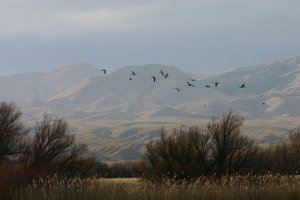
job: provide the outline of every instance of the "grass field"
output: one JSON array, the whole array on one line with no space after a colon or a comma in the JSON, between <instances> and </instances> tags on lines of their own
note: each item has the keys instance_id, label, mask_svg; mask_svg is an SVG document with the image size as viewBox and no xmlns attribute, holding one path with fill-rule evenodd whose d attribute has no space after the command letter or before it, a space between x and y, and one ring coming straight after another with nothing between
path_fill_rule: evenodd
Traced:
<instances>
[{"instance_id":1,"label":"grass field","mask_svg":"<svg viewBox=\"0 0 300 200\"><path fill-rule=\"evenodd\" d=\"M60 200L81 199L79 200L99 199L116 200L114 199L135 200L146 199L150 200L169 199L200 199L214 200L212 199L237 200L260 199L267 200L300 199L300 179L288 176L281 176L267 175L258 177L246 176L240 176L224 177L220 180L208 178L202 178L190 184L173 184L169 182L162 184L154 184L148 183L139 179L86 179L82 180L78 178L69 179L58 179L57 177L36 181L32 185L16 189L13 193L12 199L25 200L46 200L51 199Z\"/></svg>"}]
</instances>

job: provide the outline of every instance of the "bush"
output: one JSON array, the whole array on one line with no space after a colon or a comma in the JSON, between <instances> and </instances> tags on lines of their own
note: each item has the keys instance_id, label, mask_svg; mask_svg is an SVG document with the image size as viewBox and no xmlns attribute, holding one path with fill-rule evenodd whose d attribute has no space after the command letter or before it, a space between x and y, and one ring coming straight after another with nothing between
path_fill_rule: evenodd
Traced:
<instances>
[{"instance_id":1,"label":"bush","mask_svg":"<svg viewBox=\"0 0 300 200\"><path fill-rule=\"evenodd\" d=\"M68 134L68 124L62 119L53 119L49 114L45 114L41 122L37 122L35 128L35 134L31 142L27 146L27 153L24 157L24 160L32 166L37 172L41 172L41 174L47 175L57 173L69 174L73 170L74 166L79 164L78 161L79 156L83 153L85 149L85 145L76 145L74 135Z\"/></svg>"},{"instance_id":2,"label":"bush","mask_svg":"<svg viewBox=\"0 0 300 200\"><path fill-rule=\"evenodd\" d=\"M109 176L111 178L128 178L139 177L141 176L140 167L140 162L136 161L123 161L121 162L117 162L110 165L109 166L110 171Z\"/></svg>"},{"instance_id":3,"label":"bush","mask_svg":"<svg viewBox=\"0 0 300 200\"><path fill-rule=\"evenodd\" d=\"M0 199L9 199L8 197L12 195L14 189L20 186L26 186L32 183L32 179L35 172L30 169L30 168L17 164L6 164L4 165L0 165Z\"/></svg>"},{"instance_id":4,"label":"bush","mask_svg":"<svg viewBox=\"0 0 300 200\"><path fill-rule=\"evenodd\" d=\"M211 142L212 154L214 164L215 172L217 176L224 175L228 175L236 173L247 173L251 171L253 158L256 156L258 149L253 139L251 139L241 133L240 127L242 126L243 122L242 118L230 112L226 115L224 115L222 119L212 119L207 126L208 133L212 138Z\"/></svg>"},{"instance_id":5,"label":"bush","mask_svg":"<svg viewBox=\"0 0 300 200\"><path fill-rule=\"evenodd\" d=\"M241 134L240 127L244 121L239 117L230 112L220 120L212 119L205 130L200 130L196 127L192 127L188 129L182 128L178 131L174 130L172 134L167 136L163 130L159 140L151 142L147 146L145 156L146 161L142 165L142 171L146 179L157 180L159 181L165 178L172 179L176 181L190 180L203 175L217 175L218 177L222 175L228 175L236 173L248 173L252 171L253 159L256 155L258 149L254 141Z\"/></svg>"},{"instance_id":6,"label":"bush","mask_svg":"<svg viewBox=\"0 0 300 200\"><path fill-rule=\"evenodd\" d=\"M288 135L289 135L288 139L285 141L278 142L277 144L271 145L266 149L264 151L265 154L268 154L268 158L265 158L262 163L264 163L268 166L268 170L273 173L288 174L299 174L300 172L300 128L296 128L288 131Z\"/></svg>"},{"instance_id":7,"label":"bush","mask_svg":"<svg viewBox=\"0 0 300 200\"><path fill-rule=\"evenodd\" d=\"M109 167L106 163L99 161L92 157L80 157L76 159L76 165L72 165L68 172L73 176L77 176L81 178L98 177L108 177L111 172L110 168Z\"/></svg>"},{"instance_id":8,"label":"bush","mask_svg":"<svg viewBox=\"0 0 300 200\"><path fill-rule=\"evenodd\" d=\"M26 129L21 119L22 112L12 103L7 103L4 102L0 103L0 162L5 162L10 161L18 156L22 153L23 140L27 133L28 133L28 129Z\"/></svg>"},{"instance_id":9,"label":"bush","mask_svg":"<svg viewBox=\"0 0 300 200\"><path fill-rule=\"evenodd\" d=\"M289 157L291 162L290 166L291 164L290 172L299 174L300 172L300 127L293 129L289 131L289 144L291 151L290 149L290 153Z\"/></svg>"},{"instance_id":10,"label":"bush","mask_svg":"<svg viewBox=\"0 0 300 200\"><path fill-rule=\"evenodd\" d=\"M145 178L150 179L161 181L159 180L166 178L178 180L189 179L193 177L203 175L207 175L212 161L209 155L209 144L210 136L202 132L200 132L198 128L190 128L187 130L182 127L179 131L175 130L172 135L167 135L163 129L159 140L151 142L147 145L145 155L146 161L142 163L142 171Z\"/></svg>"}]
</instances>

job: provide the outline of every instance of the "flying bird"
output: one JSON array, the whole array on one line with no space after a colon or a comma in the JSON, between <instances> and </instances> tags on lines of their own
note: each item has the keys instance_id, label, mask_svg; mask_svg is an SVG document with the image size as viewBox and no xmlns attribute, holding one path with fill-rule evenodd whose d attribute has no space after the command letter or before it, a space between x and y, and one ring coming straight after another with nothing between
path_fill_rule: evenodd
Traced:
<instances>
[{"instance_id":1,"label":"flying bird","mask_svg":"<svg viewBox=\"0 0 300 200\"><path fill-rule=\"evenodd\" d=\"M136 74L133 70L130 75L136 76Z\"/></svg>"},{"instance_id":2,"label":"flying bird","mask_svg":"<svg viewBox=\"0 0 300 200\"><path fill-rule=\"evenodd\" d=\"M265 101L264 103L263 101L262 105L266 105Z\"/></svg>"},{"instance_id":3,"label":"flying bird","mask_svg":"<svg viewBox=\"0 0 300 200\"><path fill-rule=\"evenodd\" d=\"M215 85L215 87L219 87L217 86L221 83L219 82L213 82Z\"/></svg>"},{"instance_id":4,"label":"flying bird","mask_svg":"<svg viewBox=\"0 0 300 200\"><path fill-rule=\"evenodd\" d=\"M104 74L107 74L107 70L105 69L100 70L103 71Z\"/></svg>"},{"instance_id":5,"label":"flying bird","mask_svg":"<svg viewBox=\"0 0 300 200\"><path fill-rule=\"evenodd\" d=\"M192 84L188 81L187 80L187 85L185 86L189 86L194 87L196 86Z\"/></svg>"},{"instance_id":6,"label":"flying bird","mask_svg":"<svg viewBox=\"0 0 300 200\"><path fill-rule=\"evenodd\" d=\"M161 75L164 76L164 74L163 70L160 70Z\"/></svg>"},{"instance_id":7,"label":"flying bird","mask_svg":"<svg viewBox=\"0 0 300 200\"><path fill-rule=\"evenodd\" d=\"M155 82L157 78L154 76L152 76L153 82Z\"/></svg>"},{"instance_id":8,"label":"flying bird","mask_svg":"<svg viewBox=\"0 0 300 200\"><path fill-rule=\"evenodd\" d=\"M237 86L241 88L246 88L245 84L244 83L240 86Z\"/></svg>"},{"instance_id":9,"label":"flying bird","mask_svg":"<svg viewBox=\"0 0 300 200\"><path fill-rule=\"evenodd\" d=\"M131 76L129 80L132 81L132 80Z\"/></svg>"},{"instance_id":10,"label":"flying bird","mask_svg":"<svg viewBox=\"0 0 300 200\"><path fill-rule=\"evenodd\" d=\"M164 76L165 80L166 79L169 77L170 77L168 73L167 72Z\"/></svg>"},{"instance_id":11,"label":"flying bird","mask_svg":"<svg viewBox=\"0 0 300 200\"><path fill-rule=\"evenodd\" d=\"M210 85L206 85L206 88L210 88L211 86Z\"/></svg>"},{"instance_id":12,"label":"flying bird","mask_svg":"<svg viewBox=\"0 0 300 200\"><path fill-rule=\"evenodd\" d=\"M180 88L172 88L175 89L178 93L180 90Z\"/></svg>"}]
</instances>

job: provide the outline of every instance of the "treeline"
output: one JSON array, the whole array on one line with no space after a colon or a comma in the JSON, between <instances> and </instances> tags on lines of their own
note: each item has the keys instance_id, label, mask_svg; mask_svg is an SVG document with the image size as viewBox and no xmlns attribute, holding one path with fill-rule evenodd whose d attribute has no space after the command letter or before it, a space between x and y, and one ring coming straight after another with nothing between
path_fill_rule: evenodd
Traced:
<instances>
[{"instance_id":1,"label":"treeline","mask_svg":"<svg viewBox=\"0 0 300 200\"><path fill-rule=\"evenodd\" d=\"M193 127L187 128L183 127L174 131L170 134L163 130L159 139L153 141L146 145L146 151L143 161L130 162L128 161L109 164L96 160L87 153L85 145L77 143L74 135L68 133L68 125L66 121L60 118L53 118L50 114L45 114L40 121L36 122L34 128L30 129L25 126L22 120L22 113L14 104L4 102L0 104L0 191L8 183L14 185L27 184L34 179L54 175L67 177L77 176L83 178L94 176L99 177L142 177L147 180L158 181L169 179L180 181L190 181L197 177L208 176L220 177L224 175L241 174L248 174L259 175L269 173L289 174L294 175L300 173L300 129L289 130L289 139L269 146L260 146L252 139L242 134L241 127L244 120L240 117L230 112L219 119L212 119L205 128Z\"/></svg>"},{"instance_id":2,"label":"treeline","mask_svg":"<svg viewBox=\"0 0 300 200\"><path fill-rule=\"evenodd\" d=\"M33 128L29 128L25 126L22 120L22 113L16 105L12 103L1 102L0 105L0 196L14 186L25 185L30 184L33 180L52 176L56 174L60 177L78 177L85 178L93 176L100 177L129 177L138 176L134 169L136 165L129 162L116 163L109 165L94 158L88 155L87 150L85 145L77 143L75 139L75 135L69 134L68 129L68 124L63 118L54 118L48 114L44 114L40 122L38 120Z\"/></svg>"},{"instance_id":3,"label":"treeline","mask_svg":"<svg viewBox=\"0 0 300 200\"><path fill-rule=\"evenodd\" d=\"M256 141L242 134L241 127L244 119L230 112L221 119L212 119L203 130L197 127L181 128L178 130L174 130L172 134L167 134L163 130L159 140L148 143L142 168L144 178L154 181L161 181L167 178L177 181L189 181L198 177L209 176L220 177L234 175L256 175L273 174L296 175L300 174L300 128L290 130L288 134L289 138L287 140L268 146L257 145Z\"/></svg>"},{"instance_id":4,"label":"treeline","mask_svg":"<svg viewBox=\"0 0 300 200\"><path fill-rule=\"evenodd\" d=\"M35 127L32 129L27 128L21 119L22 113L14 104L2 102L0 105L0 162L2 167L7 167L14 166L12 167L22 166L23 170L32 171L31 177L37 175L37 176L50 175L55 173L62 174L76 173L77 165L81 163L83 158L79 157L85 152L85 146L76 143L74 135L68 134L68 124L62 119L54 119L51 115L45 114L41 121L36 122Z\"/></svg>"}]
</instances>

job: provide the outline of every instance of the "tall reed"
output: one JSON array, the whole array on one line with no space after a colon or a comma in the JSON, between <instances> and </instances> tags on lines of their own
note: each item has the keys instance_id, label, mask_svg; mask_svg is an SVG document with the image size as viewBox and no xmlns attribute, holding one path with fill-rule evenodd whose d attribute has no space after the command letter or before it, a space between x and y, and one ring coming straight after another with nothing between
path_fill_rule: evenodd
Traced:
<instances>
[{"instance_id":1,"label":"tall reed","mask_svg":"<svg viewBox=\"0 0 300 200\"><path fill-rule=\"evenodd\" d=\"M196 180L192 183L187 183L177 184L170 181L167 181L162 184L155 184L143 181L140 179L99 179L95 178L87 179L74 178L70 179L65 178L61 179L56 176L49 178L37 180L27 187L21 187L15 190L11 199L26 200L36 200L43 199L48 200L52 199L61 200L81 199L85 200L94 199L102 199L113 200L122 199L126 200L133 199L148 199L152 200L167 199L192 199L209 200L213 199L232 200L247 200L260 199L265 200L300 199L300 179L293 176L270 175L258 176L252 176L225 176L220 179L202 177Z\"/></svg>"}]
</instances>

